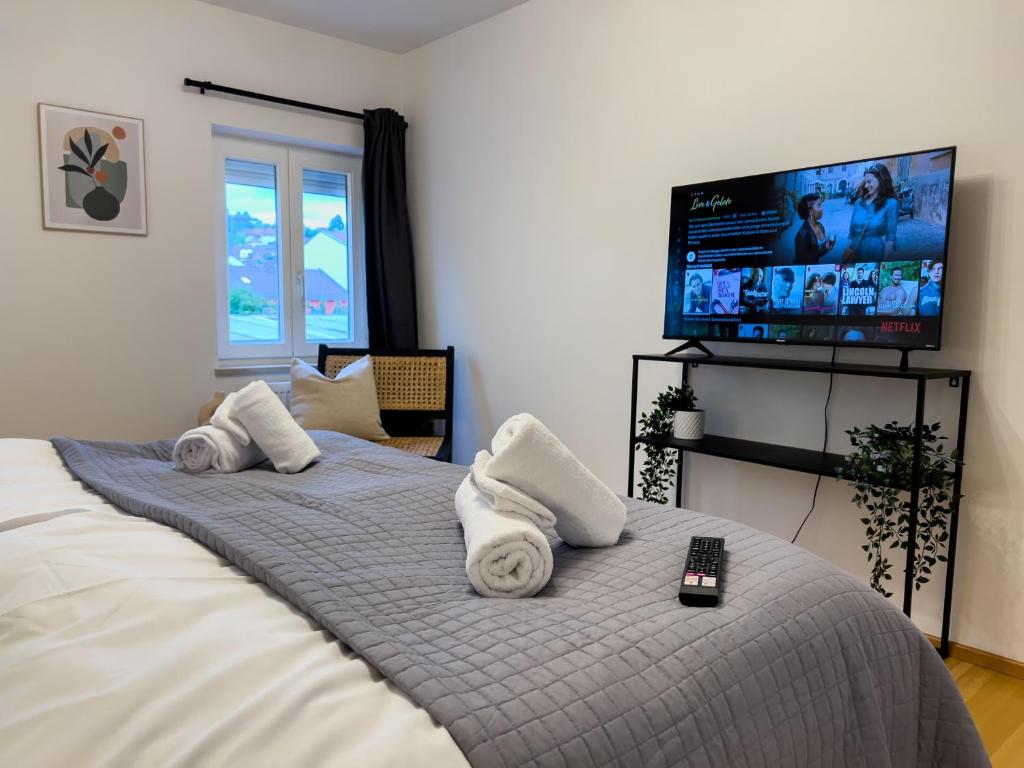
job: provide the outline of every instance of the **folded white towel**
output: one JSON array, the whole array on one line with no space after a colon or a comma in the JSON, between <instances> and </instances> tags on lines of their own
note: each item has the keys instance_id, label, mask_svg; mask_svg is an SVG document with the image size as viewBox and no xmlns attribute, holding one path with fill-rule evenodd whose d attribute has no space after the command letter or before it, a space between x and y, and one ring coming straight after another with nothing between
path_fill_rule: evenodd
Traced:
<instances>
[{"instance_id":1,"label":"folded white towel","mask_svg":"<svg viewBox=\"0 0 1024 768\"><path fill-rule=\"evenodd\" d=\"M242 471L262 461L266 458L255 442L242 443L227 431L211 424L191 429L184 433L175 444L172 457L175 469L191 473L199 473L211 470L218 473L230 473Z\"/></svg>"},{"instance_id":2,"label":"folded white towel","mask_svg":"<svg viewBox=\"0 0 1024 768\"><path fill-rule=\"evenodd\" d=\"M495 510L475 486L471 476L466 476L455 496L456 512L462 524L467 552L466 571L471 583L478 593L486 597L514 598L533 596L546 585L552 573L553 561L550 545L545 535L533 524L517 514Z\"/></svg>"},{"instance_id":3,"label":"folded white towel","mask_svg":"<svg viewBox=\"0 0 1024 768\"><path fill-rule=\"evenodd\" d=\"M319 449L306 432L297 424L279 398L263 380L251 383L233 395L229 395L212 416L211 423L229 432L242 444L247 444L251 438L271 461L278 472L293 473L301 471L320 455Z\"/></svg>"},{"instance_id":4,"label":"folded white towel","mask_svg":"<svg viewBox=\"0 0 1024 768\"><path fill-rule=\"evenodd\" d=\"M492 441L493 456L474 465L473 474L475 482L490 493L501 494L500 488L487 480L498 481L532 498L556 517L555 530L566 543L575 546L595 547L616 544L625 524L626 512L624 503L592 473L536 418L529 414L520 414L510 418L499 428Z\"/></svg>"}]
</instances>

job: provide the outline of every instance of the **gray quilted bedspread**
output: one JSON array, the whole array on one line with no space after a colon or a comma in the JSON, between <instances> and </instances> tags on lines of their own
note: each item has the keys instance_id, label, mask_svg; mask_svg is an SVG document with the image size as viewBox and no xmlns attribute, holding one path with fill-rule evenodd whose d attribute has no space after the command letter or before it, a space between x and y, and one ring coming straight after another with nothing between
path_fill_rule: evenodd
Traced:
<instances>
[{"instance_id":1,"label":"gray quilted bedspread","mask_svg":"<svg viewBox=\"0 0 1024 768\"><path fill-rule=\"evenodd\" d=\"M554 574L538 596L519 600L483 599L472 590L464 573L464 545L452 498L467 469L418 458L331 432L312 432L323 458L300 475L282 475L262 466L236 475L188 475L171 470L172 441L142 444L53 441L72 473L121 509L180 529L262 582L360 654L446 727L474 766L932 766L988 766L980 738L946 668L922 634L895 608L856 580L800 548L739 524L684 510L630 501L627 526L618 545L602 549L573 549L554 539ZM715 609L683 607L676 598L684 554L691 534L725 536L727 556L722 603Z\"/></svg>"}]
</instances>

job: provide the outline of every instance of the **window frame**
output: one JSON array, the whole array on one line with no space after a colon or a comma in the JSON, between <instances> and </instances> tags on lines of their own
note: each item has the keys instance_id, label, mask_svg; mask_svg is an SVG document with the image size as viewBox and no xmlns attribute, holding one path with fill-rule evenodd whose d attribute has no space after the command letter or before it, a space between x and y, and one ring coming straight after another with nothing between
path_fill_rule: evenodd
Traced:
<instances>
[{"instance_id":1,"label":"window frame","mask_svg":"<svg viewBox=\"0 0 1024 768\"><path fill-rule=\"evenodd\" d=\"M213 137L214 173L214 237L217 343L218 363L223 366L285 363L293 357L315 359L319 342L306 342L304 225L302 202L304 169L324 171L346 175L348 290L350 337L348 341L332 340L324 343L339 347L366 348L368 336L366 310L365 257L363 243L363 216L361 194L361 158L354 154L310 148L297 144L239 137L215 133ZM278 255L281 303L279 309L281 342L234 344L230 342L229 272L226 232L227 205L225 197L226 163L229 159L273 165L275 169Z\"/></svg>"}]
</instances>

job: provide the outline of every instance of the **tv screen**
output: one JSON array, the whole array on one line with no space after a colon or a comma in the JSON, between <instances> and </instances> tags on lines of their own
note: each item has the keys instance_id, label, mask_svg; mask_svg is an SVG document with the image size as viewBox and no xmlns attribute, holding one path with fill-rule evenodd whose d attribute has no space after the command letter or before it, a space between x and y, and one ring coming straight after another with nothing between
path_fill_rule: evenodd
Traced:
<instances>
[{"instance_id":1,"label":"tv screen","mask_svg":"<svg viewBox=\"0 0 1024 768\"><path fill-rule=\"evenodd\" d=\"M665 339L936 349L940 347L942 314L945 302L948 233L956 147L938 149L675 187L672 194L664 331Z\"/></svg>"}]
</instances>

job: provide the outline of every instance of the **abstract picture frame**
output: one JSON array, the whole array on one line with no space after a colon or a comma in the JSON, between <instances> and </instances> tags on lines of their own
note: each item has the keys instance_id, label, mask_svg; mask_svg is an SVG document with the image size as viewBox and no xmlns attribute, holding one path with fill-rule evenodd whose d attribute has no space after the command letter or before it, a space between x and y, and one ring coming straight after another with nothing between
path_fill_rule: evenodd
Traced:
<instances>
[{"instance_id":1,"label":"abstract picture frame","mask_svg":"<svg viewBox=\"0 0 1024 768\"><path fill-rule=\"evenodd\" d=\"M41 103L38 107L42 196L44 228L146 236L148 231L145 162L144 123L142 119Z\"/></svg>"}]
</instances>

